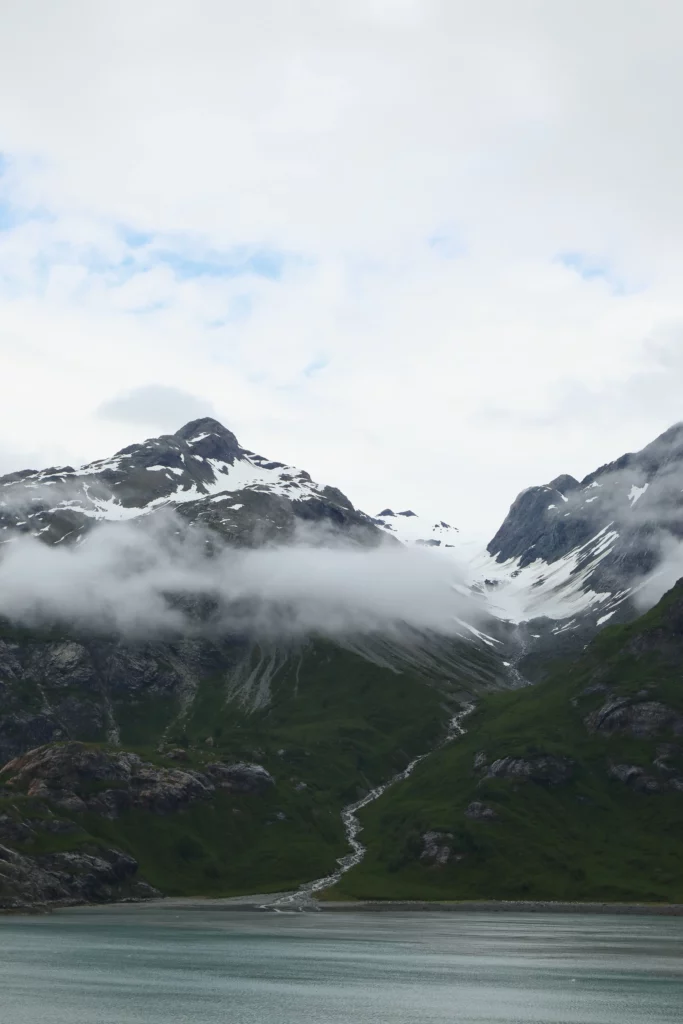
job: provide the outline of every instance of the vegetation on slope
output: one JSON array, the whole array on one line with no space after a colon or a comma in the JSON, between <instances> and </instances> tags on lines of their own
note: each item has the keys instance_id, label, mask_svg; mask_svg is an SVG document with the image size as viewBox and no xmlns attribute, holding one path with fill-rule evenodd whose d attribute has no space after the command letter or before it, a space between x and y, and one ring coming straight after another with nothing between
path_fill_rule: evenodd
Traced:
<instances>
[{"instance_id":1,"label":"vegetation on slope","mask_svg":"<svg viewBox=\"0 0 683 1024\"><path fill-rule=\"evenodd\" d=\"M113 847L132 855L140 863L139 876L168 895L221 895L288 888L329 872L346 849L339 813L342 806L404 766L415 755L431 748L443 734L452 708L452 695L414 675L380 668L357 655L324 643L283 659L270 681L270 700L251 712L236 699L226 699L226 677L218 673L202 680L183 714L171 718L165 692L143 691L128 703L125 715L116 707L122 749L136 752L153 765L200 770L210 761L260 763L274 776L276 785L263 795L216 792L210 800L196 802L172 813L158 814L137 807L113 818L56 807L58 817L72 820L82 831L66 834L42 832L14 845L21 854L46 854L58 849ZM0 813L19 820L51 813L31 798L0 787ZM185 751L180 761L167 758L176 747ZM106 744L90 743L93 748L106 749ZM80 699L89 698L81 686Z\"/></svg>"},{"instance_id":2,"label":"vegetation on slope","mask_svg":"<svg viewBox=\"0 0 683 1024\"><path fill-rule=\"evenodd\" d=\"M467 735L423 762L408 781L392 789L362 812L367 856L329 895L333 898L630 900L683 902L683 583L679 584L637 622L605 629L576 662L557 668L549 680L536 686L486 697L466 723ZM547 760L559 770L523 777L519 761L535 767Z\"/></svg>"}]
</instances>

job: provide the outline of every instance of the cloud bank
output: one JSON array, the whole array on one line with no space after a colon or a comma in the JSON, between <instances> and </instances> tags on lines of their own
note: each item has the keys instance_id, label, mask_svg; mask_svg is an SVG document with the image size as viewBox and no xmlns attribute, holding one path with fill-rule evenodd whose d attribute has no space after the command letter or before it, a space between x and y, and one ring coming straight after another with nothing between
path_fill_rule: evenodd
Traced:
<instances>
[{"instance_id":1,"label":"cloud bank","mask_svg":"<svg viewBox=\"0 0 683 1024\"><path fill-rule=\"evenodd\" d=\"M177 517L166 517L157 525L102 525L77 545L49 547L33 539L18 539L4 547L0 563L0 615L22 625L37 626L59 622L82 628L119 632L137 637L157 633L247 632L265 636L341 635L396 632L409 627L453 636L463 632L462 619L474 623L484 610L458 590L458 574L452 563L429 552L387 545L371 549L341 543L330 536L307 532L295 545L247 550L217 546L216 538L198 529L183 529Z\"/></svg>"}]
</instances>

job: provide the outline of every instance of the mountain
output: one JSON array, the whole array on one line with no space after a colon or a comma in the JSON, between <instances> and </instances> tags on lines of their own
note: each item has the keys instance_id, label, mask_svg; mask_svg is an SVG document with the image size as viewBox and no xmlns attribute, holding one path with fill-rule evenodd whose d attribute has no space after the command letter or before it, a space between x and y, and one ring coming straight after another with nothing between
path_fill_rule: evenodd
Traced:
<instances>
[{"instance_id":1,"label":"mountain","mask_svg":"<svg viewBox=\"0 0 683 1024\"><path fill-rule=\"evenodd\" d=\"M339 812L422 754L433 751L412 777L365 810L369 855L339 886L339 892L357 895L554 895L558 898L669 898L680 892L680 753L676 738L683 719L677 684L680 591L637 622L639 594L663 553L683 535L683 426L674 427L644 449L595 471L580 482L566 475L522 492L487 549L469 541L448 518L421 518L410 509L360 512L339 489L312 481L310 474L243 449L233 433L213 419L202 419L84 466L26 470L0 478L0 563L18 566L0 616L0 907L73 903L163 894L224 894L285 889L329 873L347 848ZM293 552L294 576L303 580L305 551L401 552L404 546L426 548L447 604L435 625L408 623L396 611L388 622L334 619L334 629L292 629L285 598L265 620L252 596L235 599L230 616L206 581L235 570L224 554ZM464 698L479 701L464 740L437 750ZM150 591L129 584L152 575L159 583L152 595L166 613L161 625L149 614ZM32 605L26 599L48 572L60 584ZM122 610L125 617L87 614L94 606ZM70 611L76 592L80 617Z\"/></svg>"},{"instance_id":2,"label":"mountain","mask_svg":"<svg viewBox=\"0 0 683 1024\"><path fill-rule=\"evenodd\" d=\"M616 617L632 617L638 607L632 601L643 581L658 566L664 541L683 538L683 424L677 424L638 452L629 454L592 472L580 482L565 474L542 486L529 487L520 494L486 551L495 558L499 573L525 581L541 589L548 606L526 607L556 617L561 610L568 626L573 614L591 617L594 626L601 626Z\"/></svg>"},{"instance_id":3,"label":"mountain","mask_svg":"<svg viewBox=\"0 0 683 1024\"><path fill-rule=\"evenodd\" d=\"M348 499L336 488L314 484L308 473L265 458L241 447L233 433L210 417L188 423L173 435L166 435L124 448L113 456L75 469L70 466L18 472L0 478L0 532L32 534L47 543L79 542L97 523L135 521L173 510L187 523L204 525L235 545L251 545L292 538L298 524L309 522L328 523L339 529L355 529L368 543L378 539L378 530L369 517L356 511Z\"/></svg>"},{"instance_id":4,"label":"mountain","mask_svg":"<svg viewBox=\"0 0 683 1024\"><path fill-rule=\"evenodd\" d=\"M325 635L239 627L244 618L217 625L213 605L196 594L170 593L170 608L192 606L180 629L147 627L147 610L129 589L142 625L131 634L113 621L73 619L53 601L50 614L21 614L18 593L25 581L15 577L16 596L0 625L0 907L143 898L155 892L220 894L288 888L330 871L346 849L339 810L435 745L444 735L462 696L511 684L493 641L464 620L446 636L405 626ZM176 552L179 534L200 539L188 545L190 564L209 565L224 551L276 550L304 535L311 543L344 543L351 551L391 544L380 522L357 510L337 488L315 484L308 474L245 450L222 424L204 419L80 468L62 467L13 473L0 480L1 556L9 565L22 540L59 557L48 565L57 578L72 570L67 554L82 556L101 575L89 576L81 610L114 582L149 570L158 549ZM139 541L116 547L100 563L98 538L133 529ZM63 591L65 606L85 580L76 574ZM178 584L170 573L168 589L182 589L186 574Z\"/></svg>"},{"instance_id":5,"label":"mountain","mask_svg":"<svg viewBox=\"0 0 683 1024\"><path fill-rule=\"evenodd\" d=\"M683 658L683 580L644 616L629 624L607 627L576 661L563 664L543 684L485 697L467 723L467 735L421 762L410 778L362 811L363 837L369 851L364 861L340 880L333 898L462 899L683 902L683 691L680 668Z\"/></svg>"},{"instance_id":6,"label":"mountain","mask_svg":"<svg viewBox=\"0 0 683 1024\"><path fill-rule=\"evenodd\" d=\"M554 656L578 652L608 623L631 621L652 598L642 592L651 580L655 598L665 591L668 577L652 581L663 560L683 537L683 424L676 424L640 451L598 468L580 481L565 473L544 485L528 487L517 496L500 528L485 549L473 543L446 521L423 521L410 510L398 513L386 508L375 520L384 531L406 543L418 543L435 549L457 561L463 586L486 599L487 610L500 624L487 626L487 632L506 643L505 655L532 679L541 676Z\"/></svg>"}]
</instances>

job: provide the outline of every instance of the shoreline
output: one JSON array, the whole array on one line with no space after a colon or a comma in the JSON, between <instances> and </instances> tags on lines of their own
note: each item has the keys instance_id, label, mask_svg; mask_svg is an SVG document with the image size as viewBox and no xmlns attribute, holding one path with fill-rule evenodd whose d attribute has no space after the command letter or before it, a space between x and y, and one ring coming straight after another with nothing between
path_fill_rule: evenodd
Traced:
<instances>
[{"instance_id":1,"label":"shoreline","mask_svg":"<svg viewBox=\"0 0 683 1024\"><path fill-rule=\"evenodd\" d=\"M273 907L275 901L288 893L273 893L269 894L216 898L202 897L165 897L148 900L126 900L109 903L57 905L39 904L0 909L0 917L8 917L76 911L116 910L123 911L138 908L223 912L276 913L280 914L323 913L514 913L670 916L683 917L683 904L669 903L617 903L593 901L580 902L566 901L475 900L455 901L397 900L312 901L307 908L284 910Z\"/></svg>"},{"instance_id":2,"label":"shoreline","mask_svg":"<svg viewBox=\"0 0 683 1024\"><path fill-rule=\"evenodd\" d=\"M327 902L318 904L322 911L350 912L357 910L373 912L392 911L427 912L495 912L552 913L572 914L578 913L601 914L634 914L668 916L683 916L683 904L612 903L606 902L519 901L509 900L435 901L380 901L367 900L355 902Z\"/></svg>"}]
</instances>

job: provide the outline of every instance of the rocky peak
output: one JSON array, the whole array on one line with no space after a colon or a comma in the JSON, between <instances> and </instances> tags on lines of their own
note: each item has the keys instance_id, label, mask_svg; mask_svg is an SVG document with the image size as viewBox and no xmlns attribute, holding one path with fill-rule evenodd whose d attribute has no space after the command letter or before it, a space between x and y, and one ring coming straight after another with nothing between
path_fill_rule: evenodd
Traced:
<instances>
[{"instance_id":1,"label":"rocky peak","mask_svg":"<svg viewBox=\"0 0 683 1024\"><path fill-rule=\"evenodd\" d=\"M221 460L232 464L243 452L235 435L216 420L210 417L204 417L190 422L181 427L173 436L191 447L194 453L205 458L211 458Z\"/></svg>"},{"instance_id":2,"label":"rocky peak","mask_svg":"<svg viewBox=\"0 0 683 1024\"><path fill-rule=\"evenodd\" d=\"M565 496L574 490L580 487L579 481L569 474L561 474L550 482L548 486L553 489L558 491Z\"/></svg>"},{"instance_id":3,"label":"rocky peak","mask_svg":"<svg viewBox=\"0 0 683 1024\"><path fill-rule=\"evenodd\" d=\"M538 558L552 561L556 554L588 540L591 534L591 528L577 518L558 516L558 510L565 506L568 500L562 488L569 490L567 481L573 481L572 477L565 476L555 479L551 484L532 487L521 492L513 503L505 520L488 546L488 551L501 562L514 558L519 558L521 568Z\"/></svg>"}]
</instances>

